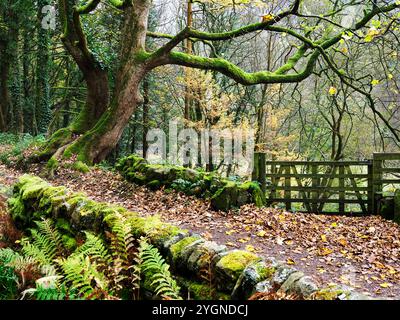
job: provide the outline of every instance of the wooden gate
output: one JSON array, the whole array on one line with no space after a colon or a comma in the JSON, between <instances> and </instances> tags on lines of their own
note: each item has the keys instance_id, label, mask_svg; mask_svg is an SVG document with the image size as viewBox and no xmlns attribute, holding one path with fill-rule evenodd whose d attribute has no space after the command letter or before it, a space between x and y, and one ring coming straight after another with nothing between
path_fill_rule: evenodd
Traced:
<instances>
[{"instance_id":1,"label":"wooden gate","mask_svg":"<svg viewBox=\"0 0 400 320\"><path fill-rule=\"evenodd\" d=\"M276 203L283 203L287 211L295 211L315 213L352 214L376 214L378 201L384 196L393 195L390 191L400 187L400 153L374 153L373 160L359 161L266 161L266 154L258 153L255 156L255 169L253 173L253 179L258 180L266 193L269 204Z\"/></svg>"},{"instance_id":2,"label":"wooden gate","mask_svg":"<svg viewBox=\"0 0 400 320\"><path fill-rule=\"evenodd\" d=\"M269 204L276 202L285 204L286 210L315 213L335 213L368 214L368 212L373 212L374 202L373 190L374 191L372 180L373 176L373 166L372 161L352 161L334 162L326 161L322 162L292 161L266 161L265 175L267 183L265 187ZM293 207L297 204L297 208Z\"/></svg>"}]
</instances>

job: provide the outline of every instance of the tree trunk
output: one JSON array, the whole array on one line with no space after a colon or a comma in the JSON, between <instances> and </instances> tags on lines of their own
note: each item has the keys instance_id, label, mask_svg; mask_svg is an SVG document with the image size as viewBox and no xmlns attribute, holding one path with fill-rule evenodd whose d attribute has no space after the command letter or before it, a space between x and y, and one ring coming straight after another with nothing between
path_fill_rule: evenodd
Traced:
<instances>
[{"instance_id":1,"label":"tree trunk","mask_svg":"<svg viewBox=\"0 0 400 320\"><path fill-rule=\"evenodd\" d=\"M9 111L11 105L11 101L10 96L8 85L9 71L10 63L7 57L7 41L0 41L0 100L0 131L4 132L8 130L7 120Z\"/></svg>"},{"instance_id":2,"label":"tree trunk","mask_svg":"<svg viewBox=\"0 0 400 320\"><path fill-rule=\"evenodd\" d=\"M97 122L92 129L80 136L70 144L61 146L55 155L62 155L67 158L76 155L78 160L91 164L101 162L114 149L137 106L141 104L143 100L140 94L140 84L144 77L154 66L148 65L143 57L145 50L145 43L147 28L147 22L151 1L144 0L139 2L134 7L129 7L125 9L124 25L122 32L120 56L120 66L117 74L115 90L110 106Z\"/></svg>"},{"instance_id":3,"label":"tree trunk","mask_svg":"<svg viewBox=\"0 0 400 320\"><path fill-rule=\"evenodd\" d=\"M147 137L149 126L148 122L149 104L150 99L149 98L149 92L150 88L149 87L150 85L148 77L145 77L144 81L143 82L143 111L142 115L143 115L142 119L143 125L143 134L142 138L143 142L143 158L147 157L148 146Z\"/></svg>"},{"instance_id":4,"label":"tree trunk","mask_svg":"<svg viewBox=\"0 0 400 320\"><path fill-rule=\"evenodd\" d=\"M51 136L42 151L33 157L33 161L40 161L47 160L54 155L57 157L72 143L80 136L94 128L95 124L101 119L107 109L109 102L109 84L107 71L88 49L86 38L83 32L79 14L76 10L74 6L75 1L63 0L59 0L60 14L60 19L64 27L64 34L62 38L63 44L78 66L83 75L87 86L87 92L86 101L84 106L77 117L72 122L69 127L60 129Z\"/></svg>"},{"instance_id":5,"label":"tree trunk","mask_svg":"<svg viewBox=\"0 0 400 320\"><path fill-rule=\"evenodd\" d=\"M50 1L46 0L39 0L37 3L37 37L38 43L36 69L36 90L35 95L36 99L35 104L35 112L37 128L37 134L42 134L46 133L49 124L51 120L50 99L50 86L49 82L50 66L49 64L50 60L50 31L42 27L42 21L44 17L42 10L43 7L50 4Z\"/></svg>"}]
</instances>

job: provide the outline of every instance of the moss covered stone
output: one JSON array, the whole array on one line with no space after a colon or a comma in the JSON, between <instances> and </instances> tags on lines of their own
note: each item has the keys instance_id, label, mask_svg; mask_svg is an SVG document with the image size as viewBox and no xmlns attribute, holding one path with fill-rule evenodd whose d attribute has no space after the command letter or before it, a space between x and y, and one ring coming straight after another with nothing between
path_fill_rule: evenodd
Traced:
<instances>
[{"instance_id":1,"label":"moss covered stone","mask_svg":"<svg viewBox=\"0 0 400 320\"><path fill-rule=\"evenodd\" d=\"M216 269L217 283L219 288L226 290L231 291L234 287L241 274L249 264L254 263L261 260L258 256L252 253L246 251L236 250L227 253L220 259L216 265Z\"/></svg>"},{"instance_id":2,"label":"moss covered stone","mask_svg":"<svg viewBox=\"0 0 400 320\"><path fill-rule=\"evenodd\" d=\"M213 284L201 282L193 281L182 277L178 277L177 280L180 286L187 292L187 296L191 299L198 300L229 300L231 299L230 295L217 291Z\"/></svg>"},{"instance_id":3,"label":"moss covered stone","mask_svg":"<svg viewBox=\"0 0 400 320\"><path fill-rule=\"evenodd\" d=\"M185 248L196 241L197 241L201 238L197 236L190 236L192 237L187 237L179 241L170 247L170 251L171 257L173 262L177 263L182 256L182 254Z\"/></svg>"},{"instance_id":4,"label":"moss covered stone","mask_svg":"<svg viewBox=\"0 0 400 320\"><path fill-rule=\"evenodd\" d=\"M144 217L140 217L136 215L133 215L126 221L131 225L132 229L132 234L136 237L147 236L154 244L158 244L166 239L171 238L185 231L177 227L161 221L159 216Z\"/></svg>"},{"instance_id":5,"label":"moss covered stone","mask_svg":"<svg viewBox=\"0 0 400 320\"><path fill-rule=\"evenodd\" d=\"M136 155L132 155L121 159L116 163L116 168L127 180L140 185L145 185L151 189L156 190L163 186L191 195L201 198L210 198L213 209L224 211L250 203L254 203L258 206L263 206L265 203L265 196L256 182L250 182L240 183L223 179L214 173L210 173L183 167L170 165L150 164L144 159Z\"/></svg>"}]
</instances>

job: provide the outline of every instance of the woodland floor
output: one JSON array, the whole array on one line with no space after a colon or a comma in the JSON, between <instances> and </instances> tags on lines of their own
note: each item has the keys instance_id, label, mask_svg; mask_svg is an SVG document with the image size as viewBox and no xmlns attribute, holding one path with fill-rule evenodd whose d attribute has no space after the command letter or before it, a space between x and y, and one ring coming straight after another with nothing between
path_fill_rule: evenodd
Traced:
<instances>
[{"instance_id":1,"label":"woodland floor","mask_svg":"<svg viewBox=\"0 0 400 320\"><path fill-rule=\"evenodd\" d=\"M294 266L316 280L320 286L328 286L335 283L349 285L370 296L400 297L400 226L376 216L361 217L329 216L311 214L291 213L276 209L245 206L238 211L226 213L211 211L209 202L173 192L158 191L154 192L125 182L118 174L100 169L93 169L90 173L84 174L63 170L53 177L45 179L55 185L63 185L77 192L84 191L89 197L98 201L107 202L121 205L144 216L159 214L166 221L201 234L205 238L211 239L232 248L241 248L256 252L262 256L276 258ZM0 165L0 185L10 185L23 173ZM31 168L31 173L40 175L40 167Z\"/></svg>"}]
</instances>

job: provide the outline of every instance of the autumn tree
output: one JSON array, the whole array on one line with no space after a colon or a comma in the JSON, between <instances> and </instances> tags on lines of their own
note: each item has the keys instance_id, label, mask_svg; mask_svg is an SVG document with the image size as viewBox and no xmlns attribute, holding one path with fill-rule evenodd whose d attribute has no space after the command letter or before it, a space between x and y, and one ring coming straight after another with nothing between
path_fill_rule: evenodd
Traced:
<instances>
[{"instance_id":1,"label":"autumn tree","mask_svg":"<svg viewBox=\"0 0 400 320\"><path fill-rule=\"evenodd\" d=\"M245 86L260 84L298 83L308 78L314 73L317 63L323 63L337 75L343 83L365 96L375 114L383 120L390 129L394 137L398 139L398 133L376 108L370 93L358 87L357 82L342 70L338 69L329 52L342 41L344 35L357 34L368 28L373 19L387 19L394 22L388 25L388 31L396 25L398 9L400 5L399 1L372 1L363 5L363 14L350 26L343 26L334 18L350 6L359 6L359 3L334 1L327 6L327 12L316 15L304 12L302 8L302 0L287 1L286 8L279 12L271 12L258 22L225 32L212 33L187 27L174 36L152 32L148 32L148 16L153 3L149 0L110 0L109 4L121 11L124 19L120 33L119 65L115 77L117 83L109 100L109 82L106 70L90 50L81 21L81 16L93 12L100 4L100 0L92 0L80 5L74 0L59 0L58 5L63 33L62 37L64 45L79 67L85 79L87 87L87 98L86 103L80 114L68 128L61 129L52 136L37 159L43 159L77 156L79 160L90 164L102 161L117 144L132 114L143 101L140 91L140 85L145 76L155 68L169 64L218 72ZM297 49L281 66L274 70L247 72L230 61L220 57L204 57L176 49L185 41L200 41L210 43L227 41L258 32L270 32L290 36L297 44ZM166 43L154 51L147 51L145 45L148 36L166 39Z\"/></svg>"}]
</instances>

